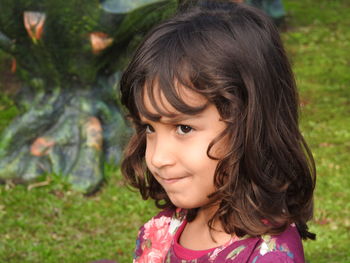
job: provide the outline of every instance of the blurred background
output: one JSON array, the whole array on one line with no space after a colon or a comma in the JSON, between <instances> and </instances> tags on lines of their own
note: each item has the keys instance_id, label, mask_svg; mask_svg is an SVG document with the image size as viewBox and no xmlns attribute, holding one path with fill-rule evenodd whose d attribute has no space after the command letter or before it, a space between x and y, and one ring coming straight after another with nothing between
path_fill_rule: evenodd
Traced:
<instances>
[{"instance_id":1,"label":"blurred background","mask_svg":"<svg viewBox=\"0 0 350 263\"><path fill-rule=\"evenodd\" d=\"M54 1L46 1L55 12L49 14L44 12L49 6L27 5L22 5L22 9L13 9L14 2L23 3L32 1L0 0L0 182L0 262L85 262L105 258L117 260L121 263L130 262L138 229L146 221L155 214L156 210L152 201L143 201L138 193L126 187L120 176L118 165L123 136L127 136L128 131L121 117L116 85L121 71L132 51L147 30L176 11L178 1L120 1L118 6L115 1L78 1L72 1L64 8ZM282 8L271 9L267 6L261 6L279 25L284 43L292 63L300 93L301 103L301 129L314 155L318 173L315 197L315 214L310 226L311 231L317 233L317 240L304 242L307 263L350 263L350 55L350 0L306 0L302 1L284 0Z\"/></svg>"}]
</instances>

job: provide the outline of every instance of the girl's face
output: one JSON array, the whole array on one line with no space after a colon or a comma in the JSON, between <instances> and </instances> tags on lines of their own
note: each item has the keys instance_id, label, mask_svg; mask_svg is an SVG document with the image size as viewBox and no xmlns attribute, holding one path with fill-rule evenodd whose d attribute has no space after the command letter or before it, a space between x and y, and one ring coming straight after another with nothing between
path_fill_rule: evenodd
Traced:
<instances>
[{"instance_id":1,"label":"girl's face","mask_svg":"<svg viewBox=\"0 0 350 263\"><path fill-rule=\"evenodd\" d=\"M201 113L194 115L188 115L177 112L163 96L159 95L157 99L160 109L176 115L176 117L172 118L161 116L160 120L155 122L141 116L141 121L145 124L147 143L145 157L147 165L152 174L165 190L173 204L177 207L190 209L200 207L209 202L208 196L216 190L214 186L214 174L218 161L209 158L207 154L208 145L225 129L225 124L220 120L220 116L216 108L213 104L209 104ZM181 96L185 103L195 106L200 106L206 104L207 100L201 95L193 91L181 87ZM210 152L211 156L220 157L220 143L222 148L222 143L218 142L212 148ZM145 107L152 113L157 113L146 94L144 99Z\"/></svg>"}]
</instances>

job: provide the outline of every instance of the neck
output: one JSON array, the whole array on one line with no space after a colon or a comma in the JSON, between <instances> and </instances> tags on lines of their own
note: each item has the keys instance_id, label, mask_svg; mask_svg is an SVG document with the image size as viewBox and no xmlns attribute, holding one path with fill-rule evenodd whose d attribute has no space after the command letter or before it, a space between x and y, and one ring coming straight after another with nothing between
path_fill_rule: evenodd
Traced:
<instances>
[{"instance_id":1,"label":"neck","mask_svg":"<svg viewBox=\"0 0 350 263\"><path fill-rule=\"evenodd\" d=\"M199 209L199 210L195 219L187 224L180 238L180 244L187 248L195 250L203 250L223 245L229 241L233 237L226 233L223 228L221 222L217 220L211 225L212 229L209 228L208 223L217 210L217 205L212 207Z\"/></svg>"},{"instance_id":2,"label":"neck","mask_svg":"<svg viewBox=\"0 0 350 263\"><path fill-rule=\"evenodd\" d=\"M214 215L218 208L217 206L210 206L212 207L205 208L201 208L199 209L195 219L193 220L199 225L207 226L209 221ZM213 228L216 230L220 231L222 228L221 222L220 222L216 220L216 221L213 222ZM217 228L218 226L218 230Z\"/></svg>"}]
</instances>

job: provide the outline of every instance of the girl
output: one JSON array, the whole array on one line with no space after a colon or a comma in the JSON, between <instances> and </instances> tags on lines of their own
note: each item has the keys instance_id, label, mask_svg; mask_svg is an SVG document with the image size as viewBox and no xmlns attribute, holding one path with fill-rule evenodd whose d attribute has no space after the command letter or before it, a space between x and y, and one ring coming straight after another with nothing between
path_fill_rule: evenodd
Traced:
<instances>
[{"instance_id":1,"label":"girl","mask_svg":"<svg viewBox=\"0 0 350 263\"><path fill-rule=\"evenodd\" d=\"M314 234L308 232L306 222L312 217L315 170L312 156L298 128L298 98L295 82L277 30L271 21L260 11L252 7L231 2L202 1L197 6L163 23L150 32L133 57L121 80L122 102L126 107L136 130L126 149L121 171L133 187L138 188L144 200L151 197L162 211L143 226L139 232L134 262L248 262L252 263L273 262L305 262L301 239L315 238Z\"/></svg>"}]
</instances>

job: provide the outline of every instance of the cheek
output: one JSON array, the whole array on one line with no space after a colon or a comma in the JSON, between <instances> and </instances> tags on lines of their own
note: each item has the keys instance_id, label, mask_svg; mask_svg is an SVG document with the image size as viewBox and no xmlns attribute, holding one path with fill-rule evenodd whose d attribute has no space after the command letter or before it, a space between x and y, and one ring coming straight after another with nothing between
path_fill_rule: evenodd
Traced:
<instances>
[{"instance_id":1,"label":"cheek","mask_svg":"<svg viewBox=\"0 0 350 263\"><path fill-rule=\"evenodd\" d=\"M212 159L207 155L207 151L208 147L204 144L203 144L199 147L185 150L185 152L183 160L189 165L187 166L191 167L198 172L197 173L201 174L206 177L213 177L218 161ZM212 149L209 154L215 157L217 156L215 154L214 156Z\"/></svg>"}]
</instances>

